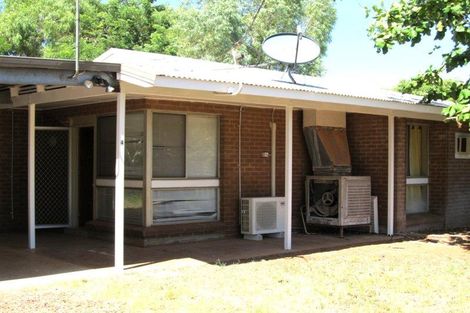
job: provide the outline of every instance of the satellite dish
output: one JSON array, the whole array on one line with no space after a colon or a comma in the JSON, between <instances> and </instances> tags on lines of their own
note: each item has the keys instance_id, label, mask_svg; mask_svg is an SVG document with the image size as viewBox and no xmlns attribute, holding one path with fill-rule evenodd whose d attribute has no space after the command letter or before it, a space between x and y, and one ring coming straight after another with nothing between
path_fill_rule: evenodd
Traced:
<instances>
[{"instance_id":1,"label":"satellite dish","mask_svg":"<svg viewBox=\"0 0 470 313\"><path fill-rule=\"evenodd\" d=\"M300 33L279 33L269 37L263 42L262 47L263 52L273 59L286 64L301 64L310 62L317 58L320 54L320 48L317 42L310 38Z\"/></svg>"}]
</instances>

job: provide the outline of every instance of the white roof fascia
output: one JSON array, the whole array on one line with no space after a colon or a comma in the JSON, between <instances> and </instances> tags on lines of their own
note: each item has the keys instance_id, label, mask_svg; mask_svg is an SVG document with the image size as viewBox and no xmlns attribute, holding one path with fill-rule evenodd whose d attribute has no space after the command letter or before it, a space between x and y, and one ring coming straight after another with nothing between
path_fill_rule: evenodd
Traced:
<instances>
[{"instance_id":1,"label":"white roof fascia","mask_svg":"<svg viewBox=\"0 0 470 313\"><path fill-rule=\"evenodd\" d=\"M355 106L368 107L372 109L378 109L390 111L390 113L397 111L405 111L417 113L432 114L438 115L442 118L441 113L442 107L422 104L410 104L393 101L375 100L356 97L316 93L311 91L305 91L289 90L256 86L248 85L244 84L240 93L241 95L266 97L319 102L335 104L341 104ZM229 94L228 88L236 90L239 84L232 84L185 79L181 79L159 76L155 80L155 86L158 87L182 89L190 89L195 90Z\"/></svg>"},{"instance_id":2,"label":"white roof fascia","mask_svg":"<svg viewBox=\"0 0 470 313\"><path fill-rule=\"evenodd\" d=\"M146 88L155 87L155 75L151 73L145 72L124 64L121 67L120 80L142 87Z\"/></svg>"},{"instance_id":3,"label":"white roof fascia","mask_svg":"<svg viewBox=\"0 0 470 313\"><path fill-rule=\"evenodd\" d=\"M90 89L83 87L67 87L43 92L21 95L10 98L12 99L13 107L24 107L29 105L33 103L37 105L42 104L50 104L70 100L87 99L99 96L108 95L105 88L101 87L95 87Z\"/></svg>"},{"instance_id":4,"label":"white roof fascia","mask_svg":"<svg viewBox=\"0 0 470 313\"><path fill-rule=\"evenodd\" d=\"M286 98L277 98L262 96L257 96L240 93L235 96L225 93L211 91L193 90L186 88L182 89L161 87L147 88L140 87L123 81L121 83L121 90L131 96L138 98L175 101L181 101L229 105L254 107L263 108L277 108L281 109L289 106L295 109L303 109L322 110L354 113L380 115L384 116L393 115L397 117L416 119L442 121L444 116L434 113L418 113L407 111L403 111L374 108L363 106L357 106L327 102L322 102L307 100L298 100ZM227 84L220 90L225 90L228 88L234 88L234 85Z\"/></svg>"}]
</instances>

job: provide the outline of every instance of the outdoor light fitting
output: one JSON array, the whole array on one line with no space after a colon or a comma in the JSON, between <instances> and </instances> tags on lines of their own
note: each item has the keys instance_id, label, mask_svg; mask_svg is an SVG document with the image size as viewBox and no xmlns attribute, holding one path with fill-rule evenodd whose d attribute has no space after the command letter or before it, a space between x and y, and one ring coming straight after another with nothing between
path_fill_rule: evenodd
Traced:
<instances>
[{"instance_id":1,"label":"outdoor light fitting","mask_svg":"<svg viewBox=\"0 0 470 313\"><path fill-rule=\"evenodd\" d=\"M93 87L94 85L92 81L90 80L85 80L83 83L84 86L88 89L94 88Z\"/></svg>"}]
</instances>

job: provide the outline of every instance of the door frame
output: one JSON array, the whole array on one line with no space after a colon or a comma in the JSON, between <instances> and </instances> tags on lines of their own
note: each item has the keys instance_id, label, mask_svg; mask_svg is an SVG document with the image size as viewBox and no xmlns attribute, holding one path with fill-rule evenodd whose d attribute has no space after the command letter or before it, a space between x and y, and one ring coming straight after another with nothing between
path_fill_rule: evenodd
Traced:
<instances>
[{"instance_id":1,"label":"door frame","mask_svg":"<svg viewBox=\"0 0 470 313\"><path fill-rule=\"evenodd\" d=\"M79 116L70 118L72 141L71 145L72 151L72 156L71 160L72 166L72 194L71 198L72 208L72 228L79 228L79 179L78 175L79 169L79 136L80 128L93 128L94 133L93 140L93 150L95 151L93 157L93 219L96 219L96 193L95 189L96 171L96 117L92 114L87 116Z\"/></svg>"}]
</instances>

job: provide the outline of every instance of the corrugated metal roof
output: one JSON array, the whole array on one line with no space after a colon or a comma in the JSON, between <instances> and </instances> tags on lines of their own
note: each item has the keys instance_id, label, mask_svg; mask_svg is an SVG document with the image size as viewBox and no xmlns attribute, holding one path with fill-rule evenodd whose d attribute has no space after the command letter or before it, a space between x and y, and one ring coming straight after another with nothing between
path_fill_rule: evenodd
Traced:
<instances>
[{"instance_id":1,"label":"corrugated metal roof","mask_svg":"<svg viewBox=\"0 0 470 313\"><path fill-rule=\"evenodd\" d=\"M195 80L211 82L239 84L240 83L253 86L314 93L373 100L414 104L420 104L421 97L387 90L376 90L366 87L362 88L345 86L328 83L323 78L294 74L297 84L292 83L286 72L249 67L238 66L230 64L152 53L112 48L96 59L96 61L118 63L122 65L121 70L124 75L127 71L135 77L137 72L144 82L150 78L155 81L159 76L181 79ZM431 106L446 107L446 102L432 102Z\"/></svg>"}]
</instances>

